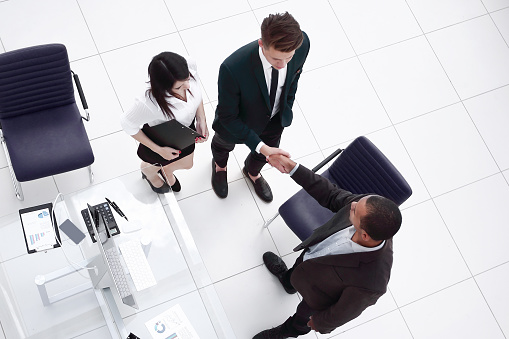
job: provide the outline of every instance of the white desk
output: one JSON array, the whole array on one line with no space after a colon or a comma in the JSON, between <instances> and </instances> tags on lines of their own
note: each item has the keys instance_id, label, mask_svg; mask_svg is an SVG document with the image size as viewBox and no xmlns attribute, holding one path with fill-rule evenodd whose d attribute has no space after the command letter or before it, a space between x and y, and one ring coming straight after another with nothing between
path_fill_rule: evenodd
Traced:
<instances>
[{"instance_id":1,"label":"white desk","mask_svg":"<svg viewBox=\"0 0 509 339\"><path fill-rule=\"evenodd\" d=\"M88 236L79 245L75 245L62 234L63 248L53 249L44 253L26 254L23 237L18 214L0 218L1 236L11 236L11 241L0 240L0 257L1 261L0 280L0 321L10 323L17 333L12 333L12 338L67 338L80 335L87 338L87 333L94 338L109 337L108 323L102 313L104 300L92 288L44 307L33 277L43 275L70 265L64 255L63 250L72 261L80 261L98 255L97 245L92 243L80 213L87 203L94 205L105 201L105 197L116 202L131 222L142 229L132 232L124 232L133 226L113 212L122 233L114 238L116 243L146 237L152 239L147 258L158 284L138 293L130 281L133 293L139 306L139 311L124 305L114 290L112 294L120 315L127 330L144 339L150 339L145 323L178 303L201 338L235 338L218 297L176 201L172 193L160 196L152 192L137 172L123 176L64 196L64 202L57 203L55 210L60 224L67 216ZM87 272L82 270L47 284L49 296L90 281Z\"/></svg>"}]
</instances>

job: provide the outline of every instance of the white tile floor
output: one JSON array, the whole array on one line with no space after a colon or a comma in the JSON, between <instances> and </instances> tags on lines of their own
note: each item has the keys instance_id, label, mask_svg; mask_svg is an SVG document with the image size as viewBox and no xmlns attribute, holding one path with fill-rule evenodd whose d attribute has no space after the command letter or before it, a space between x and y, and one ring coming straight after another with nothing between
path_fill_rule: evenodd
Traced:
<instances>
[{"instance_id":1,"label":"white tile floor","mask_svg":"<svg viewBox=\"0 0 509 339\"><path fill-rule=\"evenodd\" d=\"M0 52L37 44L60 42L67 46L74 70L80 75L93 117L87 128L96 156L94 167L97 183L137 169L134 141L121 131L117 117L144 85L147 65L152 55L168 49L197 59L210 127L217 102L217 73L220 62L237 48L259 37L259 23L269 13L290 10L310 37L312 47L297 92L294 123L283 135L282 146L310 168L338 146L343 147L358 135L366 135L395 163L414 189L414 194L403 206L404 226L395 239L394 267L388 293L362 315L329 335L309 334L304 338L509 338L509 253L505 248L509 223L505 212L509 203L509 45L509 0L414 0L362 1L322 0L310 1L248 0L195 0L191 2L168 0L74 0L0 0ZM210 147L208 142L197 147L194 169L179 175L184 190L176 195L237 338L250 338L260 330L281 324L293 311L300 299L286 294L262 264L261 254L268 250L279 252L290 266L296 255L291 250L299 242L279 218L266 231L261 224L298 188L291 179L267 167L263 172L275 192L275 202L266 205L255 196L240 172L247 149L239 145L229 161L230 196L224 200L217 199L210 186ZM88 185L86 169L24 184L25 202L15 200L3 151L0 151L0 222L20 208L53 200L57 192L69 192ZM8 253L10 229L3 229L0 237L2 269L16 270L18 263L2 254ZM75 333L83 338L108 338L104 323L90 323L88 333ZM5 335L17 324L1 323L0 338L16 338ZM191 301L200 296L193 294L185 296ZM173 303L154 309L155 314ZM197 311L206 318L205 310Z\"/></svg>"}]
</instances>

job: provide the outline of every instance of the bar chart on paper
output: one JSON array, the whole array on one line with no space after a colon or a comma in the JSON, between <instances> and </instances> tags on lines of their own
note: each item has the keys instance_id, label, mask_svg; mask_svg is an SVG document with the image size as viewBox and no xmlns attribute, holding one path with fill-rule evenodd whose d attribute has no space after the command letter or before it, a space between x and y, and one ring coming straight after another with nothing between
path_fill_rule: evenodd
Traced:
<instances>
[{"instance_id":1,"label":"bar chart on paper","mask_svg":"<svg viewBox=\"0 0 509 339\"><path fill-rule=\"evenodd\" d=\"M49 235L51 235L50 232L41 232L43 233L38 233L30 235L29 236L30 245L33 245L42 240L46 240L42 238L44 238L46 234Z\"/></svg>"}]
</instances>

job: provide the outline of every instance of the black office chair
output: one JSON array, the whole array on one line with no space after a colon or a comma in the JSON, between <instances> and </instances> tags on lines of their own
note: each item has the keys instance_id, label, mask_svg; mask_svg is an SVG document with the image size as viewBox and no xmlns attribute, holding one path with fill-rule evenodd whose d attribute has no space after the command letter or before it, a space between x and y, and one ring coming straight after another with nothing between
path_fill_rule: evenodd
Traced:
<instances>
[{"instance_id":1,"label":"black office chair","mask_svg":"<svg viewBox=\"0 0 509 339\"><path fill-rule=\"evenodd\" d=\"M66 47L61 44L51 44L31 47L0 54L0 138L5 151L17 199L23 200L23 192L19 183L70 171L88 166L91 183L94 180L90 165L94 162L94 155L75 100L70 67ZM77 88L84 108L87 114L85 120L89 121L88 107L77 75L73 73Z\"/></svg>"},{"instance_id":2,"label":"black office chair","mask_svg":"<svg viewBox=\"0 0 509 339\"><path fill-rule=\"evenodd\" d=\"M368 138L363 136L356 138L345 150L339 149L318 165L312 169L313 173L317 171L339 154L337 158L329 168L321 175L341 188L357 194L366 193L374 193L390 199L399 206L411 196L412 190L401 174L385 156ZM285 222L296 235L302 240L306 239L316 228L322 225L330 219L334 213L318 204L318 202L302 189L279 207L279 213ZM266 227L277 215L265 223Z\"/></svg>"}]
</instances>

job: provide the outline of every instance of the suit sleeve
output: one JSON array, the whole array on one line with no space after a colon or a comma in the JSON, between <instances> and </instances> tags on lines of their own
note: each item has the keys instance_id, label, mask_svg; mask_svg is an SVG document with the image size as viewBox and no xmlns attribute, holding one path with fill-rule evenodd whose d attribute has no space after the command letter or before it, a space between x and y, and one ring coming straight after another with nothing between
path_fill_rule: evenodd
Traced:
<instances>
[{"instance_id":1,"label":"suit sleeve","mask_svg":"<svg viewBox=\"0 0 509 339\"><path fill-rule=\"evenodd\" d=\"M314 173L301 164L291 178L298 184L321 205L324 207L329 209L334 212L338 211L343 207L349 204L362 198L365 194L360 195L354 194L346 190L339 188L324 177Z\"/></svg>"},{"instance_id":2,"label":"suit sleeve","mask_svg":"<svg viewBox=\"0 0 509 339\"><path fill-rule=\"evenodd\" d=\"M317 312L312 316L315 327L317 331L323 334L329 333L338 327L356 318L368 307L375 304L379 297L379 294L371 291L356 287L346 287L341 296L335 304L324 310Z\"/></svg>"},{"instance_id":3,"label":"suit sleeve","mask_svg":"<svg viewBox=\"0 0 509 339\"><path fill-rule=\"evenodd\" d=\"M239 117L240 94L240 89L238 84L227 65L223 63L220 67L218 81L218 105L216 111L219 120L226 130L238 140L246 144L251 150L255 150L256 147L261 140L259 136L242 121Z\"/></svg>"}]
</instances>

